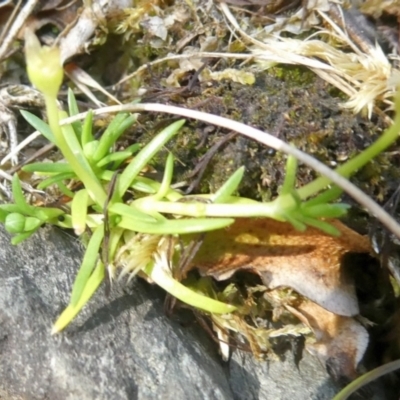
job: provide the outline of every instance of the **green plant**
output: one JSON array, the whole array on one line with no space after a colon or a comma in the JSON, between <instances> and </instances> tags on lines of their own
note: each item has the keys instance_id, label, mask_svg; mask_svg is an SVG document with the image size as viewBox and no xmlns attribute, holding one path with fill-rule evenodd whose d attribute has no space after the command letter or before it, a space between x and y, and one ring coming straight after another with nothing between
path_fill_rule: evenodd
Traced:
<instances>
[{"instance_id":1,"label":"green plant","mask_svg":"<svg viewBox=\"0 0 400 400\"><path fill-rule=\"evenodd\" d=\"M57 146L67 162L37 163L24 167L25 171L46 175L45 179L38 185L39 190L55 184L59 191L70 199L67 203L56 207L35 206L28 204L24 197L18 176L14 174L12 186L15 204L0 205L0 218L9 232L15 235L12 240L14 245L27 238L45 223L71 228L87 242L85 255L73 286L70 303L54 325L53 332L61 331L77 314L95 292L107 273L112 277L118 264L124 264L124 271L133 275L140 271L181 301L206 312L223 314L235 311L237 307L220 301L212 291L186 287L174 277L176 264L181 255L178 239L184 239L186 234L205 232L225 227L232 223L235 217L268 217L292 223L297 229L304 230L308 224L334 235L339 232L322 218L338 218L346 213L347 205L328 203L341 192L335 187L318 194L330 181L321 178L299 190L294 188L297 162L293 156L288 156L285 181L278 198L269 203L261 203L250 199L239 197L234 194L244 174L244 168L239 168L215 194L185 196L172 188L174 156L170 153L167 158L162 183L142 176L141 171L178 131L184 125L184 120L177 121L163 130L142 148L135 144L122 151L114 151L115 144L124 131L135 123L135 115L121 113L115 117L99 140L93 136L93 113L89 112L83 122L78 121L60 126L60 119L69 116L57 108L57 94L62 81L62 71L58 49L42 48L34 35L28 34L25 42L29 76L33 84L44 94L49 125L30 113L22 112L27 121ZM367 162L376 152L370 152L342 169L346 177ZM71 90L68 96L69 115L78 115L78 108Z\"/></svg>"}]
</instances>

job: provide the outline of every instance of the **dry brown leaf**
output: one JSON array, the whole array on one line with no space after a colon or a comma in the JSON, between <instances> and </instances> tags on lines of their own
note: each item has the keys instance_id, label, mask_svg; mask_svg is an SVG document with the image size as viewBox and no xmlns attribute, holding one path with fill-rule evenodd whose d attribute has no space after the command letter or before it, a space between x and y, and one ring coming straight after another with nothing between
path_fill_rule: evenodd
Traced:
<instances>
[{"instance_id":1,"label":"dry brown leaf","mask_svg":"<svg viewBox=\"0 0 400 400\"><path fill-rule=\"evenodd\" d=\"M276 221L268 218L258 219L251 219L241 218L224 230L213 231L207 234L203 243L193 262L203 275L210 275L219 280L227 279L237 271L243 269L259 274L265 285L270 288L289 287L330 311L343 316L353 316L359 312L357 299L352 281L347 275L342 264L342 258L347 252L360 253L370 253L370 247L369 240L348 228L338 221L330 221L341 233L341 237L333 237L326 234L317 229L309 227L305 232L296 231L291 224Z\"/></svg>"},{"instance_id":2,"label":"dry brown leaf","mask_svg":"<svg viewBox=\"0 0 400 400\"><path fill-rule=\"evenodd\" d=\"M353 379L357 377L357 366L363 356L368 345L369 337L367 330L359 323L352 318L337 315L330 312L310 301L304 301L296 309L290 306L286 306L292 313L313 330L316 338L316 343L311 345L307 345L307 349L318 357L326 366L333 378L337 380L344 378L349 379Z\"/></svg>"}]
</instances>

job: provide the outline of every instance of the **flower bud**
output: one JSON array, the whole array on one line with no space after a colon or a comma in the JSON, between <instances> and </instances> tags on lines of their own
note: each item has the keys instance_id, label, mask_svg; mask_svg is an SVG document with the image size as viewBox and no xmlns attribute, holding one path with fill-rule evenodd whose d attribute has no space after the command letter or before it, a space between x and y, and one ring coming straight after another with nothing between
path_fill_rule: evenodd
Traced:
<instances>
[{"instance_id":1,"label":"flower bud","mask_svg":"<svg viewBox=\"0 0 400 400\"><path fill-rule=\"evenodd\" d=\"M61 64L60 49L56 47L41 46L40 42L36 36L31 30L27 30L25 34L25 50L28 76L33 85L46 96L56 97L63 80L63 69Z\"/></svg>"}]
</instances>

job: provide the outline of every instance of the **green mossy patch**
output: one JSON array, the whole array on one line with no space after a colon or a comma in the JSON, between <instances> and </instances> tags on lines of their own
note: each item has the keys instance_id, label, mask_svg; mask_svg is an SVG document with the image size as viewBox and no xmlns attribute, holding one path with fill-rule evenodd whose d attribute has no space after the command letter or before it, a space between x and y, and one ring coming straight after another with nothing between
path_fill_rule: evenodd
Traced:
<instances>
[{"instance_id":1,"label":"green mossy patch","mask_svg":"<svg viewBox=\"0 0 400 400\"><path fill-rule=\"evenodd\" d=\"M343 97L327 83L305 68L292 66L280 66L256 74L255 85L249 86L229 81L204 81L196 84L191 92L161 87L151 101L182 106L230 118L266 131L290 143L332 167L338 166L363 150L377 139L385 127L383 120L375 114L371 120L361 115L356 115L342 107ZM279 187L283 181L286 156L241 136L237 136L222 146L208 164L203 180L197 189L204 193L216 191L232 172L243 164L246 168L246 175L240 187L240 195L266 201L276 197ZM229 133L196 121L188 121L184 132L172 141L168 147L177 156L176 181L188 181L190 174L206 153ZM383 202L396 188L400 173L397 154L389 150L378 157L354 176L353 182L379 202ZM162 124L166 116L142 115L140 121L145 130L136 129L144 143L154 134L158 124ZM296 185L301 186L315 178L315 172L308 167L300 166ZM143 76L142 86L146 87L147 81L153 82L157 77L152 70L151 76ZM160 68L155 72L164 78L169 72ZM157 168L163 169L163 161L160 157L160 164Z\"/></svg>"}]
</instances>

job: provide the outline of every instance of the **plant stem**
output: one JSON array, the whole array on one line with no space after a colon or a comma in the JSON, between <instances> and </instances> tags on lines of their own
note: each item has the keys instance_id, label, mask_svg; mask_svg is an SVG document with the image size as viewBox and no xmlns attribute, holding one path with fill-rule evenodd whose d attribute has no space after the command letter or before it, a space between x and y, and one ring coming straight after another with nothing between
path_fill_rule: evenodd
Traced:
<instances>
[{"instance_id":1,"label":"plant stem","mask_svg":"<svg viewBox=\"0 0 400 400\"><path fill-rule=\"evenodd\" d=\"M143 212L148 213L156 211L160 213L173 214L182 216L201 217L268 217L276 219L279 219L279 211L281 211L281 204L275 202L265 203L249 202L247 205L245 202L237 204L216 204L194 203L190 203L155 201L146 198L146 201L138 202L138 208Z\"/></svg>"},{"instance_id":2,"label":"plant stem","mask_svg":"<svg viewBox=\"0 0 400 400\"><path fill-rule=\"evenodd\" d=\"M335 169L335 172L345 177L349 177L383 151L387 148L399 137L400 127L400 115L397 111L395 120L391 126L384 133L378 140L358 155L339 167ZM301 199L307 198L315 194L327 186L331 181L327 177L323 176L298 189L297 191Z\"/></svg>"}]
</instances>

